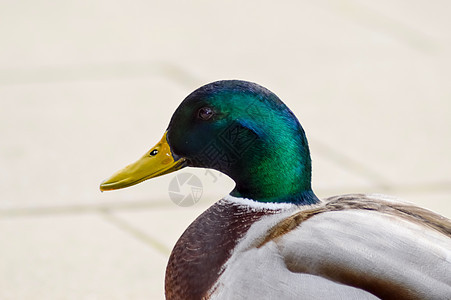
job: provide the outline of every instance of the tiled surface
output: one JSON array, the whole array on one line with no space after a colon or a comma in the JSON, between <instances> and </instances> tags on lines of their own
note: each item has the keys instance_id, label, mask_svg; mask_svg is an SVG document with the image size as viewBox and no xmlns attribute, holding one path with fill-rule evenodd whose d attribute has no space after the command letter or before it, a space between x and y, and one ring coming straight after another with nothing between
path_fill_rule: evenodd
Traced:
<instances>
[{"instance_id":1,"label":"tiled surface","mask_svg":"<svg viewBox=\"0 0 451 300\"><path fill-rule=\"evenodd\" d=\"M142 299L147 298L154 299L162 296L163 278L159 275L165 269L165 256L116 226L105 220L101 215L91 214L81 215L58 215L0 219L0 230L2 234L2 246L0 252L2 259L0 263L0 299Z\"/></svg>"},{"instance_id":2,"label":"tiled surface","mask_svg":"<svg viewBox=\"0 0 451 300\"><path fill-rule=\"evenodd\" d=\"M172 174L131 188L109 193L100 193L97 188L101 180L138 157L160 139L175 108L187 94L202 84L219 79L239 78L257 82L276 92L298 116L309 137L313 161L313 186L321 197L344 193L371 192L391 194L451 217L451 159L451 39L448 1L327 1L291 1L278 4L268 1L229 1L225 3L197 1L176 4L166 1L110 2L96 1L68 1L2 2L0 8L0 255L5 258L0 263L0 299L163 299L164 270L170 249L188 224L209 205L229 191L234 184L226 176L191 169L202 181L204 188L201 202L191 208L178 208L169 199L167 190Z\"/></svg>"}]
</instances>

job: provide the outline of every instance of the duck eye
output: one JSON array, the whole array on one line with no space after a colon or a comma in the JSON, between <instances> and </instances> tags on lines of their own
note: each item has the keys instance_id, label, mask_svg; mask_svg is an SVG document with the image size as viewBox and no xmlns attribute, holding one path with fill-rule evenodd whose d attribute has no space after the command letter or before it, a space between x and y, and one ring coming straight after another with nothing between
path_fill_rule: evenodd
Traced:
<instances>
[{"instance_id":1,"label":"duck eye","mask_svg":"<svg viewBox=\"0 0 451 300\"><path fill-rule=\"evenodd\" d=\"M159 153L158 152L158 151L159 150L156 149L152 150L149 154L150 156L154 156Z\"/></svg>"},{"instance_id":2,"label":"duck eye","mask_svg":"<svg viewBox=\"0 0 451 300\"><path fill-rule=\"evenodd\" d=\"M199 109L198 114L198 118L202 119L203 120L208 120L214 115L214 111L209 107L203 107Z\"/></svg>"}]
</instances>

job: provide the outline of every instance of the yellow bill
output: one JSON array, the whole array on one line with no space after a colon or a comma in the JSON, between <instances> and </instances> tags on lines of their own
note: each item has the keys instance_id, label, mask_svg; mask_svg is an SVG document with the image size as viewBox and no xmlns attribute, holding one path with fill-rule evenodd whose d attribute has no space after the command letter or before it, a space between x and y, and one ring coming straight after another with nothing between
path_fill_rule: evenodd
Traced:
<instances>
[{"instance_id":1,"label":"yellow bill","mask_svg":"<svg viewBox=\"0 0 451 300\"><path fill-rule=\"evenodd\" d=\"M160 142L151 149L137 161L129 165L115 173L108 179L102 182L100 186L100 190L103 191L119 189L131 186L139 183L148 179L163 175L175 171L184 167L185 158L181 158L175 161L166 137L167 133L166 132Z\"/></svg>"}]
</instances>

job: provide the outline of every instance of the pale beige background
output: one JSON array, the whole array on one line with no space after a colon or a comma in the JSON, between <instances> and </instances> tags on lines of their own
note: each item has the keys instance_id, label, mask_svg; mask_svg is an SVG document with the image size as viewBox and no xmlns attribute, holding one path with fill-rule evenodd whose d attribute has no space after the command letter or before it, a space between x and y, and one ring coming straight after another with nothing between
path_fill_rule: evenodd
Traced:
<instances>
[{"instance_id":1,"label":"pale beige background","mask_svg":"<svg viewBox=\"0 0 451 300\"><path fill-rule=\"evenodd\" d=\"M185 170L197 174L204 186L202 199L195 207L179 208L169 200L167 188L173 174L121 191L100 194L98 184L114 171L137 158L161 138L173 111L187 94L201 85L219 79L244 79L258 82L277 93L300 119L310 139L314 172L313 186L321 197L343 193L370 192L391 194L451 217L451 170L451 35L450 2L444 0L318 1L210 1L2 1L0 9L0 299L163 299L164 270L170 250L186 226L209 205L229 191L234 184L224 176L199 170Z\"/></svg>"}]
</instances>

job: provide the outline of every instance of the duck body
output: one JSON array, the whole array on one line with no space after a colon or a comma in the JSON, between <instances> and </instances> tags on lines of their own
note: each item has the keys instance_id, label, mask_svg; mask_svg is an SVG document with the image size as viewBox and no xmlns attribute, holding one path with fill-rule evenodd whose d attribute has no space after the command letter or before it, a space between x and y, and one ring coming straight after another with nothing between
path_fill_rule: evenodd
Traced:
<instances>
[{"instance_id":1,"label":"duck body","mask_svg":"<svg viewBox=\"0 0 451 300\"><path fill-rule=\"evenodd\" d=\"M451 222L444 217L419 207L378 196L360 194L340 196L320 200L311 189L311 161L307 138L297 118L275 94L257 84L238 80L214 82L201 87L186 97L175 112L161 141L136 162L117 172L100 186L102 191L123 188L188 166L215 169L231 177L237 184L230 194L213 205L191 224L176 243L167 265L165 285L166 298L171 300L186 299L451 299Z\"/></svg>"},{"instance_id":2,"label":"duck body","mask_svg":"<svg viewBox=\"0 0 451 300\"><path fill-rule=\"evenodd\" d=\"M451 238L451 228L449 220L431 212L411 205L371 195L346 195L327 199L318 204L306 206L288 205L269 205L229 196L216 203L200 216L185 232L175 246L169 261L166 274L166 299L398 299L448 299L451 294Z\"/></svg>"}]
</instances>

